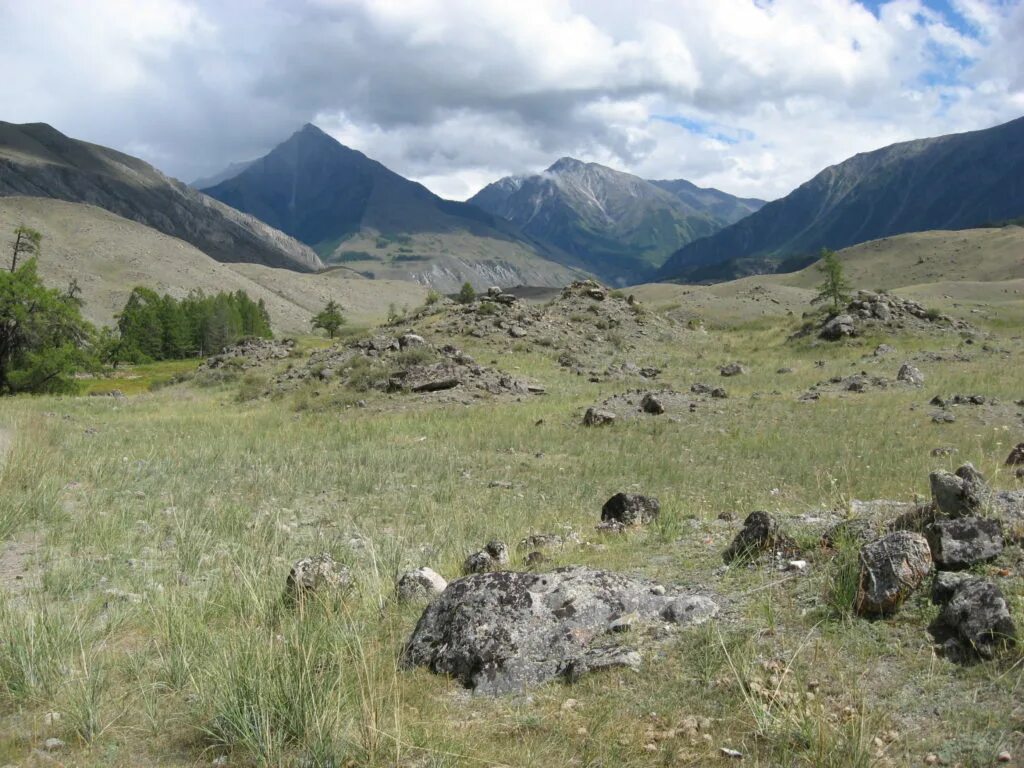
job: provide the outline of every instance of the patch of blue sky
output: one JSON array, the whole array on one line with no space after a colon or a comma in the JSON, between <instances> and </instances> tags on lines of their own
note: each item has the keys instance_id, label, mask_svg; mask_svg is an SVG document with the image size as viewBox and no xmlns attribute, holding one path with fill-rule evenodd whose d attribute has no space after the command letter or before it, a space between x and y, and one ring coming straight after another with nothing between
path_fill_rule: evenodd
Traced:
<instances>
[{"instance_id":1,"label":"patch of blue sky","mask_svg":"<svg viewBox=\"0 0 1024 768\"><path fill-rule=\"evenodd\" d=\"M958 11L952 0L923 0L922 4L927 8L941 17L945 23L961 34L971 37L976 37L978 31L970 21ZM892 0L859 0L860 4L878 17L881 6L885 5Z\"/></svg>"},{"instance_id":2,"label":"patch of blue sky","mask_svg":"<svg viewBox=\"0 0 1024 768\"><path fill-rule=\"evenodd\" d=\"M709 121L677 114L671 115L657 114L652 115L652 119L672 124L680 127L695 135L704 136L731 145L754 140L757 136L752 132L745 129L728 127Z\"/></svg>"}]
</instances>

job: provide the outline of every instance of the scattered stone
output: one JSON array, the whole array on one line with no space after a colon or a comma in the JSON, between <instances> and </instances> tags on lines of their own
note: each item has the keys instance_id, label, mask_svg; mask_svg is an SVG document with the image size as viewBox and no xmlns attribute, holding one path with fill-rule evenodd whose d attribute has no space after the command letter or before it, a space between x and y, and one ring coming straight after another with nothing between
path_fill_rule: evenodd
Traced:
<instances>
[{"instance_id":1,"label":"scattered stone","mask_svg":"<svg viewBox=\"0 0 1024 768\"><path fill-rule=\"evenodd\" d=\"M720 747L719 751L722 756L727 758L734 759L742 760L744 756L743 753L737 750L726 747Z\"/></svg>"},{"instance_id":2,"label":"scattered stone","mask_svg":"<svg viewBox=\"0 0 1024 768\"><path fill-rule=\"evenodd\" d=\"M643 398L640 405L641 409L646 413L654 415L659 415L665 413L665 407L661 400L655 395L652 393L648 393Z\"/></svg>"},{"instance_id":3,"label":"scattered stone","mask_svg":"<svg viewBox=\"0 0 1024 768\"><path fill-rule=\"evenodd\" d=\"M989 490L985 479L970 463L966 463L953 474L941 470L932 472L930 476L931 493L939 514L949 517L971 516L981 511L989 495Z\"/></svg>"},{"instance_id":4,"label":"scattered stone","mask_svg":"<svg viewBox=\"0 0 1024 768\"><path fill-rule=\"evenodd\" d=\"M46 726L52 726L58 724L61 720L61 714L55 711L51 711L44 715L43 721Z\"/></svg>"},{"instance_id":5,"label":"scattered stone","mask_svg":"<svg viewBox=\"0 0 1024 768\"><path fill-rule=\"evenodd\" d=\"M860 615L885 616L895 612L910 594L919 587L932 568L932 560L927 540L922 535L904 531L896 531L866 545L860 551L860 576L858 593L855 600L855 609Z\"/></svg>"},{"instance_id":6,"label":"scattered stone","mask_svg":"<svg viewBox=\"0 0 1024 768\"><path fill-rule=\"evenodd\" d=\"M616 573L571 566L546 573L501 572L473 575L452 582L446 591L424 611L403 653L403 664L408 667L425 666L436 673L450 675L477 692L491 694L513 692L560 676L572 681L591 671L614 666L636 667L640 662L639 652L612 643L609 632L613 624L625 616L634 615L636 623L663 621L665 611L682 595L655 595L650 582ZM710 609L694 607L671 610L674 617L693 624L709 618Z\"/></svg>"},{"instance_id":7,"label":"scattered stone","mask_svg":"<svg viewBox=\"0 0 1024 768\"><path fill-rule=\"evenodd\" d=\"M509 552L508 547L503 541L492 540L480 551L470 554L465 561L463 567L464 573L468 574L489 572L509 563Z\"/></svg>"},{"instance_id":8,"label":"scattered stone","mask_svg":"<svg viewBox=\"0 0 1024 768\"><path fill-rule=\"evenodd\" d=\"M691 393L699 395L709 395L713 388L709 385L697 382L691 385L690 389Z\"/></svg>"},{"instance_id":9,"label":"scattered stone","mask_svg":"<svg viewBox=\"0 0 1024 768\"><path fill-rule=\"evenodd\" d=\"M1005 464L1007 466L1015 466L1024 465L1024 442L1023 442L1016 445L1007 458Z\"/></svg>"},{"instance_id":10,"label":"scattered stone","mask_svg":"<svg viewBox=\"0 0 1024 768\"><path fill-rule=\"evenodd\" d=\"M932 415L932 422L937 424L948 423L953 423L957 420L954 414L947 412L939 412Z\"/></svg>"},{"instance_id":11,"label":"scattered stone","mask_svg":"<svg viewBox=\"0 0 1024 768\"><path fill-rule=\"evenodd\" d=\"M939 616L929 629L941 646L943 654L952 661L967 663L978 658L993 659L1001 648L1015 644L1016 638L1016 628L1010 613L1009 604L997 586L978 577L966 577L956 584L944 604ZM949 590L943 589L941 596L945 597Z\"/></svg>"},{"instance_id":12,"label":"scattered stone","mask_svg":"<svg viewBox=\"0 0 1024 768\"><path fill-rule=\"evenodd\" d=\"M960 570L976 564L994 559L1002 553L1004 544L1001 523L997 518L961 517L956 519L938 520L928 527L926 534L935 566L941 570Z\"/></svg>"},{"instance_id":13,"label":"scattered stone","mask_svg":"<svg viewBox=\"0 0 1024 768\"><path fill-rule=\"evenodd\" d=\"M766 551L796 551L795 543L788 537L781 533L778 524L767 512L756 511L749 514L744 521L743 527L723 554L723 560L727 564L739 558L752 558Z\"/></svg>"},{"instance_id":14,"label":"scattered stone","mask_svg":"<svg viewBox=\"0 0 1024 768\"><path fill-rule=\"evenodd\" d=\"M943 447L936 447L931 450L930 455L937 458L953 456L958 453L958 449L954 447L945 446Z\"/></svg>"},{"instance_id":15,"label":"scattered stone","mask_svg":"<svg viewBox=\"0 0 1024 768\"><path fill-rule=\"evenodd\" d=\"M883 343L877 346L873 352L874 357L880 357L891 353L895 351L894 347L888 344Z\"/></svg>"},{"instance_id":16,"label":"scattered stone","mask_svg":"<svg viewBox=\"0 0 1024 768\"><path fill-rule=\"evenodd\" d=\"M203 364L199 366L199 370L213 370L227 366L241 370L249 369L270 362L288 358L293 354L296 344L295 340L291 339L278 340L257 338L247 338L232 346L225 348L221 353L208 358Z\"/></svg>"},{"instance_id":17,"label":"scattered stone","mask_svg":"<svg viewBox=\"0 0 1024 768\"><path fill-rule=\"evenodd\" d=\"M397 595L400 602L409 602L441 594L447 588L447 581L430 567L421 567L415 570L407 572L401 575L397 582L396 589Z\"/></svg>"},{"instance_id":18,"label":"scattered stone","mask_svg":"<svg viewBox=\"0 0 1024 768\"><path fill-rule=\"evenodd\" d=\"M61 750L66 747L66 743L61 739L54 737L50 737L45 740L43 744L44 749L49 752Z\"/></svg>"},{"instance_id":19,"label":"scattered stone","mask_svg":"<svg viewBox=\"0 0 1024 768\"><path fill-rule=\"evenodd\" d=\"M794 369L790 367L780 367L775 373L782 375L793 373Z\"/></svg>"},{"instance_id":20,"label":"scattered stone","mask_svg":"<svg viewBox=\"0 0 1024 768\"><path fill-rule=\"evenodd\" d=\"M823 340L836 341L848 337L854 336L857 332L853 316L846 314L839 314L827 320L820 330L819 335Z\"/></svg>"},{"instance_id":21,"label":"scattered stone","mask_svg":"<svg viewBox=\"0 0 1024 768\"><path fill-rule=\"evenodd\" d=\"M720 367L720 374L725 377L731 377L745 374L748 370L739 363L733 362Z\"/></svg>"},{"instance_id":22,"label":"scattered stone","mask_svg":"<svg viewBox=\"0 0 1024 768\"><path fill-rule=\"evenodd\" d=\"M408 332L399 337L398 341L401 349L404 349L416 347L423 347L427 346L426 340L421 336L412 332Z\"/></svg>"},{"instance_id":23,"label":"scattered stone","mask_svg":"<svg viewBox=\"0 0 1024 768\"><path fill-rule=\"evenodd\" d=\"M710 393L712 398L719 399L724 399L728 398L728 394L724 387L715 387Z\"/></svg>"},{"instance_id":24,"label":"scattered stone","mask_svg":"<svg viewBox=\"0 0 1024 768\"><path fill-rule=\"evenodd\" d=\"M575 532L571 532L565 535L550 533L542 533L532 534L520 540L517 547L519 551L532 550L540 550L561 549L571 544L580 544L580 538Z\"/></svg>"},{"instance_id":25,"label":"scattered stone","mask_svg":"<svg viewBox=\"0 0 1024 768\"><path fill-rule=\"evenodd\" d=\"M897 375L897 380L915 386L923 386L925 380L924 376L919 369L913 366L908 363L904 363L900 368Z\"/></svg>"},{"instance_id":26,"label":"scattered stone","mask_svg":"<svg viewBox=\"0 0 1024 768\"><path fill-rule=\"evenodd\" d=\"M338 563L326 552L313 556L304 558L295 562L291 569L286 582L286 595L291 602L300 602L311 594L324 590L331 592L342 592L352 585L351 571L343 565Z\"/></svg>"},{"instance_id":27,"label":"scattered stone","mask_svg":"<svg viewBox=\"0 0 1024 768\"><path fill-rule=\"evenodd\" d=\"M644 525L651 523L658 517L660 510L660 504L657 498L631 493L617 493L603 505L601 515L602 522L618 522L625 526Z\"/></svg>"},{"instance_id":28,"label":"scattered stone","mask_svg":"<svg viewBox=\"0 0 1024 768\"><path fill-rule=\"evenodd\" d=\"M584 415L583 424L588 427L610 425L617 419L616 414L610 411L598 409L594 407L589 407Z\"/></svg>"},{"instance_id":29,"label":"scattered stone","mask_svg":"<svg viewBox=\"0 0 1024 768\"><path fill-rule=\"evenodd\" d=\"M1009 751L1003 750L997 756L997 762L1002 763L1009 763L1012 759L1012 755Z\"/></svg>"}]
</instances>

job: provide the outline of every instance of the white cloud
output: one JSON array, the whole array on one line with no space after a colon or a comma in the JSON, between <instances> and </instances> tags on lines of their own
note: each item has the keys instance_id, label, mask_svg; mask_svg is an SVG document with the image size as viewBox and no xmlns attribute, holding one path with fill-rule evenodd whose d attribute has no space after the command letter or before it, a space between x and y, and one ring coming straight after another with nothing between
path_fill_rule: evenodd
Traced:
<instances>
[{"instance_id":1,"label":"white cloud","mask_svg":"<svg viewBox=\"0 0 1024 768\"><path fill-rule=\"evenodd\" d=\"M341 140L445 195L463 198L499 175L542 169L563 154L602 162L649 177L682 177L744 195L780 196L824 167L856 153L906 139L985 127L1019 116L1024 107L1024 0L950 0L955 13L949 15L921 0L890 0L873 11L852 0L518 0L94 0L35 0L31 3L0 3L0 28L6 31L0 69L20 75L0 80L5 120L46 121L71 134L139 153L173 174L191 178L263 152L311 119Z\"/></svg>"}]
</instances>

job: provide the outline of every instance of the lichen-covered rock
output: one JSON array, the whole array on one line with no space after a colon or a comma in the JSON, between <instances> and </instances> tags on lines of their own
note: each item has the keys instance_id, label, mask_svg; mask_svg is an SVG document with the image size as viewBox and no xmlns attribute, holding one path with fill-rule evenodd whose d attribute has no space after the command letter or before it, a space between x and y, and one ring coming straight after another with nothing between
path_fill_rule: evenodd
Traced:
<instances>
[{"instance_id":1,"label":"lichen-covered rock","mask_svg":"<svg viewBox=\"0 0 1024 768\"><path fill-rule=\"evenodd\" d=\"M951 517L958 517L975 515L982 510L989 495L989 490L984 478L970 463L966 463L953 474L940 470L931 473L930 482L933 499L940 515Z\"/></svg>"},{"instance_id":2,"label":"lichen-covered rock","mask_svg":"<svg viewBox=\"0 0 1024 768\"><path fill-rule=\"evenodd\" d=\"M913 366L908 363L904 363L900 368L897 375L897 380L915 386L922 386L925 381L924 376L919 369Z\"/></svg>"},{"instance_id":3,"label":"lichen-covered rock","mask_svg":"<svg viewBox=\"0 0 1024 768\"><path fill-rule=\"evenodd\" d=\"M286 582L286 595L290 601L299 602L316 592L342 592L352 585L351 571L343 565L338 563L327 553L320 554L298 560L292 567Z\"/></svg>"},{"instance_id":4,"label":"lichen-covered rock","mask_svg":"<svg viewBox=\"0 0 1024 768\"><path fill-rule=\"evenodd\" d=\"M449 675L478 692L492 694L511 692L561 676L573 680L585 672L610 666L636 666L640 654L613 641L613 625L620 626L625 616L634 623L659 622L695 624L715 616L718 607L710 600L669 593L661 585L615 573L574 566L545 573L496 572L469 576L455 581L424 612L406 646L402 663L407 667L425 666L435 673Z\"/></svg>"},{"instance_id":5,"label":"lichen-covered rock","mask_svg":"<svg viewBox=\"0 0 1024 768\"><path fill-rule=\"evenodd\" d=\"M840 314L828 320L822 327L819 334L822 339L833 341L852 336L856 334L856 328L854 318L848 314Z\"/></svg>"},{"instance_id":6,"label":"lichen-covered rock","mask_svg":"<svg viewBox=\"0 0 1024 768\"><path fill-rule=\"evenodd\" d=\"M591 407L585 413L583 421L584 426L590 427L607 425L613 423L616 418L616 414L612 412Z\"/></svg>"},{"instance_id":7,"label":"lichen-covered rock","mask_svg":"<svg viewBox=\"0 0 1024 768\"><path fill-rule=\"evenodd\" d=\"M724 563L730 563L738 558L746 558L753 557L763 552L773 550L778 551L793 552L797 550L794 542L787 536L781 533L778 523L767 512L756 511L749 514L744 521L743 527L723 554Z\"/></svg>"},{"instance_id":8,"label":"lichen-covered rock","mask_svg":"<svg viewBox=\"0 0 1024 768\"><path fill-rule=\"evenodd\" d=\"M859 587L854 608L860 615L883 616L895 612L912 592L918 588L932 569L932 559L927 540L920 534L903 531L896 531L866 545L860 551L860 566Z\"/></svg>"},{"instance_id":9,"label":"lichen-covered rock","mask_svg":"<svg viewBox=\"0 0 1024 768\"><path fill-rule=\"evenodd\" d=\"M482 573L497 569L509 562L509 550L506 543L496 540L492 540L486 544L484 548L469 555L464 562L463 569L465 574Z\"/></svg>"},{"instance_id":10,"label":"lichen-covered rock","mask_svg":"<svg viewBox=\"0 0 1024 768\"><path fill-rule=\"evenodd\" d=\"M932 634L941 642L943 654L954 661L967 662L980 658L993 659L999 650L1016 642L1016 628L1010 613L1009 604L997 586L978 577L967 577L940 593L945 602L938 618L931 627Z\"/></svg>"},{"instance_id":11,"label":"lichen-covered rock","mask_svg":"<svg viewBox=\"0 0 1024 768\"><path fill-rule=\"evenodd\" d=\"M602 522L614 521L628 526L649 524L655 520L660 512L660 504L657 498L631 493L617 493L603 505L601 515Z\"/></svg>"},{"instance_id":12,"label":"lichen-covered rock","mask_svg":"<svg viewBox=\"0 0 1024 768\"><path fill-rule=\"evenodd\" d=\"M435 596L442 593L447 588L447 582L440 574L428 567L422 567L402 574L399 578L396 585L396 592L400 602L409 602Z\"/></svg>"},{"instance_id":13,"label":"lichen-covered rock","mask_svg":"<svg viewBox=\"0 0 1024 768\"><path fill-rule=\"evenodd\" d=\"M926 535L936 567L941 570L960 570L976 564L994 559L1002 553L1004 545L1001 522L996 518L962 517L961 518L937 520L926 529Z\"/></svg>"}]
</instances>

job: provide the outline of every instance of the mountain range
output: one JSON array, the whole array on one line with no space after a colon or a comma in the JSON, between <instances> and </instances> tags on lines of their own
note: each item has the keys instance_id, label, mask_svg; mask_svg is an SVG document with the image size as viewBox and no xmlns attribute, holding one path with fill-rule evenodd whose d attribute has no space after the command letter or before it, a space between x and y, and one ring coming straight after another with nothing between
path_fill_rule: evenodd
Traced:
<instances>
[{"instance_id":1,"label":"mountain range","mask_svg":"<svg viewBox=\"0 0 1024 768\"><path fill-rule=\"evenodd\" d=\"M470 204L445 200L357 151L345 146L309 123L265 156L249 163L237 174L203 190L205 194L253 216L311 246L327 264L344 263L376 277L403 277L447 291L457 290L466 280L479 285L520 283L544 286L562 285L582 273L583 261L523 233L507 221Z\"/></svg>"},{"instance_id":2,"label":"mountain range","mask_svg":"<svg viewBox=\"0 0 1024 768\"><path fill-rule=\"evenodd\" d=\"M539 174L505 177L485 187L467 202L512 222L529 235L578 258L586 268L609 283L620 285L645 281L679 247L717 231L763 206L763 200L743 200L713 189L702 189L684 180L651 182L601 165L564 157Z\"/></svg>"},{"instance_id":3,"label":"mountain range","mask_svg":"<svg viewBox=\"0 0 1024 768\"><path fill-rule=\"evenodd\" d=\"M762 209L713 235L680 248L661 268L658 279L696 282L722 280L746 274L799 268L816 259L821 248L837 249L891 235L932 230L956 230L1002 223L1024 216L1024 117L989 129L900 143L858 155L824 170L785 197L765 205Z\"/></svg>"},{"instance_id":4,"label":"mountain range","mask_svg":"<svg viewBox=\"0 0 1024 768\"><path fill-rule=\"evenodd\" d=\"M43 197L96 206L187 242L220 262L248 262L309 272L319 271L324 266L314 251L254 217L244 214L168 177L141 160L111 149L70 138L45 123L20 125L0 122L0 197L17 196Z\"/></svg>"}]
</instances>

